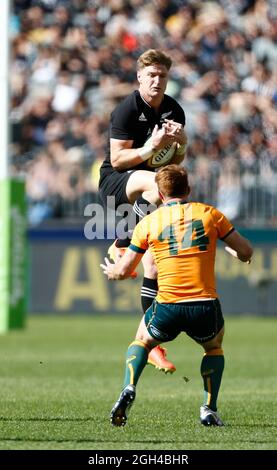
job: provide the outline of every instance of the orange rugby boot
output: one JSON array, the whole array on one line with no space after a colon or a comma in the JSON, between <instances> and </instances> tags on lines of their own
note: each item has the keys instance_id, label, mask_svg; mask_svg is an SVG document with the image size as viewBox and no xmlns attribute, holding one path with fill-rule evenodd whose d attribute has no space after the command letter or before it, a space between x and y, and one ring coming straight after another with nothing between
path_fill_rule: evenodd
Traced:
<instances>
[{"instance_id":1,"label":"orange rugby boot","mask_svg":"<svg viewBox=\"0 0 277 470\"><path fill-rule=\"evenodd\" d=\"M108 254L111 260L115 262L116 263L124 254L127 249L127 247L118 247L116 246L117 238L108 249ZM137 276L137 272L135 271L131 273L130 277L132 278L136 278Z\"/></svg>"},{"instance_id":2,"label":"orange rugby boot","mask_svg":"<svg viewBox=\"0 0 277 470\"><path fill-rule=\"evenodd\" d=\"M148 364L150 364L154 366L158 369L165 372L167 375L167 373L171 373L171 374L176 371L176 368L173 363L167 360L166 357L166 349L159 345L154 348L153 348L149 354L148 359Z\"/></svg>"}]
</instances>

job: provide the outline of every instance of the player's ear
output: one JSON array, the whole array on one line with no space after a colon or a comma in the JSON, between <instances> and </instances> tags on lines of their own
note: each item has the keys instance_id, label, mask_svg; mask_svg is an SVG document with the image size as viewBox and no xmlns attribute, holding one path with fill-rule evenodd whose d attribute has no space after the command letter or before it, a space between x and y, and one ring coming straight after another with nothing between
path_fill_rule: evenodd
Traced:
<instances>
[{"instance_id":1,"label":"player's ear","mask_svg":"<svg viewBox=\"0 0 277 470\"><path fill-rule=\"evenodd\" d=\"M139 70L137 73L137 79L140 84L141 82L141 75Z\"/></svg>"}]
</instances>

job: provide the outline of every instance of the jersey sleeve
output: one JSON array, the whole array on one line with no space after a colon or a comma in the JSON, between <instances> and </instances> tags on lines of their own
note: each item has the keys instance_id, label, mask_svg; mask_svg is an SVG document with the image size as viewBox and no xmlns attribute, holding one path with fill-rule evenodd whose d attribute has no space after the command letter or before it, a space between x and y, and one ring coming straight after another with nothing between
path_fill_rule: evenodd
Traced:
<instances>
[{"instance_id":1,"label":"jersey sleeve","mask_svg":"<svg viewBox=\"0 0 277 470\"><path fill-rule=\"evenodd\" d=\"M148 239L147 226L144 221L146 220L144 218L142 221L137 224L134 230L131 242L129 246L130 249L138 253L145 253L149 247L148 243Z\"/></svg>"},{"instance_id":2,"label":"jersey sleeve","mask_svg":"<svg viewBox=\"0 0 277 470\"><path fill-rule=\"evenodd\" d=\"M231 233L235 230L233 226L229 220L225 217L225 215L215 208L213 208L212 211L212 215L215 227L217 231L218 237L219 239L223 240Z\"/></svg>"},{"instance_id":3,"label":"jersey sleeve","mask_svg":"<svg viewBox=\"0 0 277 470\"><path fill-rule=\"evenodd\" d=\"M185 126L186 122L186 119L185 114L183 109L177 101L171 97L167 97L171 106L173 110L174 118L175 121ZM168 118L171 119L170 115Z\"/></svg>"},{"instance_id":4,"label":"jersey sleeve","mask_svg":"<svg viewBox=\"0 0 277 470\"><path fill-rule=\"evenodd\" d=\"M180 105L177 112L177 114L180 116L177 116L176 121L183 125L184 127L186 123L186 121L185 114L183 109L182 109Z\"/></svg>"},{"instance_id":5,"label":"jersey sleeve","mask_svg":"<svg viewBox=\"0 0 277 470\"><path fill-rule=\"evenodd\" d=\"M122 140L134 140L135 136L134 124L136 121L134 118L133 113L129 106L128 106L126 102L122 102L120 105L115 108L111 115L110 136L112 138Z\"/></svg>"}]
</instances>

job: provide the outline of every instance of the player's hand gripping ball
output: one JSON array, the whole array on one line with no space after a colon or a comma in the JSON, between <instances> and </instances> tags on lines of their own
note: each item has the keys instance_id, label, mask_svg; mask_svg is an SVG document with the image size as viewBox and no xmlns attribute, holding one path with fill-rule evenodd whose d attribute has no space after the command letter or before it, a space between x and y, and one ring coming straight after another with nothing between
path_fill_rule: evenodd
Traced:
<instances>
[{"instance_id":1,"label":"player's hand gripping ball","mask_svg":"<svg viewBox=\"0 0 277 470\"><path fill-rule=\"evenodd\" d=\"M169 164L173 157L174 157L177 146L177 142L174 142L170 144L161 149L155 150L153 153L146 162L147 167L152 168L158 168L166 165Z\"/></svg>"}]
</instances>

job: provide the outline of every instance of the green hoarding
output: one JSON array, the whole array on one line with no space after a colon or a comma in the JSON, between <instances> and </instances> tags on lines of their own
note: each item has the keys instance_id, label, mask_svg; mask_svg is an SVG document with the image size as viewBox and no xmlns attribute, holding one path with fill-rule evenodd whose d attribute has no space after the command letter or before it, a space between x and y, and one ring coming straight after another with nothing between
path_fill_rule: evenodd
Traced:
<instances>
[{"instance_id":1,"label":"green hoarding","mask_svg":"<svg viewBox=\"0 0 277 470\"><path fill-rule=\"evenodd\" d=\"M0 180L0 334L14 328L20 328L24 327L26 308L26 216L25 193L24 183L20 180Z\"/></svg>"}]
</instances>

